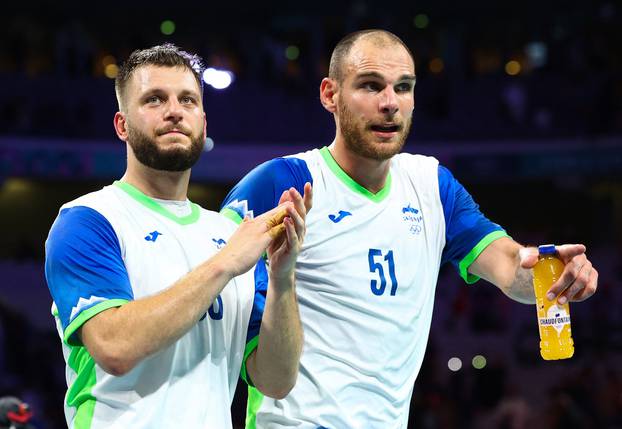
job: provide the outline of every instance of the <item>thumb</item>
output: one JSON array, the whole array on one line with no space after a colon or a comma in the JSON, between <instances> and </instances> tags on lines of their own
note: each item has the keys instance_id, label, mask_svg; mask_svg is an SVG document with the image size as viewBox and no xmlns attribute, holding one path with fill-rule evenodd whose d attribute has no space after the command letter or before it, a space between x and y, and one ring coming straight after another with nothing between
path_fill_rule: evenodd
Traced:
<instances>
[{"instance_id":1,"label":"thumb","mask_svg":"<svg viewBox=\"0 0 622 429\"><path fill-rule=\"evenodd\" d=\"M539 253L537 248L531 247L524 247L519 250L520 267L527 269L532 268L537 262Z\"/></svg>"}]
</instances>

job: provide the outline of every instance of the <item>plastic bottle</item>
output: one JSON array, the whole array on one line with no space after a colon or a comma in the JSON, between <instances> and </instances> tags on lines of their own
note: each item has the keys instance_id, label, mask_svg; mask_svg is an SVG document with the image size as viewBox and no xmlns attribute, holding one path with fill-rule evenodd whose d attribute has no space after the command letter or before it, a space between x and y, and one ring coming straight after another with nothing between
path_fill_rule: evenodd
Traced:
<instances>
[{"instance_id":1,"label":"plastic bottle","mask_svg":"<svg viewBox=\"0 0 622 429\"><path fill-rule=\"evenodd\" d=\"M539 247L539 260L533 268L533 280L537 311L540 339L540 352L543 359L548 360L554 360L570 358L574 353L574 345L571 333L571 323L568 303L561 305L555 300L549 301L545 295L551 286L561 275L564 269L564 264L555 254L555 245L544 245Z\"/></svg>"}]
</instances>

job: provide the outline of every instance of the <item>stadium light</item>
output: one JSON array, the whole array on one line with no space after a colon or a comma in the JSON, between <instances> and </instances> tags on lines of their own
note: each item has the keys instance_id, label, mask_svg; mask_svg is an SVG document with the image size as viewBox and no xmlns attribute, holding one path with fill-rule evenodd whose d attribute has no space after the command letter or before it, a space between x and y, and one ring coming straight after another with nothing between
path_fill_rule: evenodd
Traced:
<instances>
[{"instance_id":1,"label":"stadium light","mask_svg":"<svg viewBox=\"0 0 622 429\"><path fill-rule=\"evenodd\" d=\"M221 70L209 67L203 73L203 79L205 83L211 86L216 89L224 89L230 86L234 79L234 74L227 70Z\"/></svg>"}]
</instances>

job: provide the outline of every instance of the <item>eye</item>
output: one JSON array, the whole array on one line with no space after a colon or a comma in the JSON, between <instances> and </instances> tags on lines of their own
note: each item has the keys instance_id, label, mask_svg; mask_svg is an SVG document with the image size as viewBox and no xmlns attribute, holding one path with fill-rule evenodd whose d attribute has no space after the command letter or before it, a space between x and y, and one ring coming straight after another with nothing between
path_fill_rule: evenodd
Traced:
<instances>
[{"instance_id":1,"label":"eye","mask_svg":"<svg viewBox=\"0 0 622 429\"><path fill-rule=\"evenodd\" d=\"M395 86L395 91L399 93L400 92L402 93L409 92L412 90L413 86L409 83L403 82L405 83L400 83Z\"/></svg>"},{"instance_id":2,"label":"eye","mask_svg":"<svg viewBox=\"0 0 622 429\"><path fill-rule=\"evenodd\" d=\"M194 97L188 96L183 96L182 98L181 96L180 102L183 104L194 104L196 103L196 99Z\"/></svg>"},{"instance_id":3,"label":"eye","mask_svg":"<svg viewBox=\"0 0 622 429\"><path fill-rule=\"evenodd\" d=\"M360 88L364 89L371 92L377 92L382 90L382 85L379 83L375 81L365 81L360 84Z\"/></svg>"},{"instance_id":4,"label":"eye","mask_svg":"<svg viewBox=\"0 0 622 429\"><path fill-rule=\"evenodd\" d=\"M161 97L160 97L156 95L151 95L146 98L145 101L148 104L160 104L162 101Z\"/></svg>"}]
</instances>

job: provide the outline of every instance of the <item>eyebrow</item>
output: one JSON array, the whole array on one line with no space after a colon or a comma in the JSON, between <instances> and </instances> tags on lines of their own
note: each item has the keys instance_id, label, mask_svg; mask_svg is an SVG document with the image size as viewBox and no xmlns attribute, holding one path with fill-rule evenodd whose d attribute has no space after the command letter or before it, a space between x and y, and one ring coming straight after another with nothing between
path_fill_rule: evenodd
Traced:
<instances>
[{"instance_id":1,"label":"eyebrow","mask_svg":"<svg viewBox=\"0 0 622 429\"><path fill-rule=\"evenodd\" d=\"M377 72L367 72L365 73L357 74L356 79L373 78L378 78L376 79L385 80L384 76ZM405 74L401 76L400 76L398 80L399 81L416 81L416 75Z\"/></svg>"},{"instance_id":2,"label":"eyebrow","mask_svg":"<svg viewBox=\"0 0 622 429\"><path fill-rule=\"evenodd\" d=\"M154 95L166 94L168 92L163 89L164 88L155 87L148 90L141 95L141 98L149 96ZM190 95L196 98L200 98L200 94L196 91L187 89L185 89L180 92L178 96L182 96L181 97Z\"/></svg>"}]
</instances>

